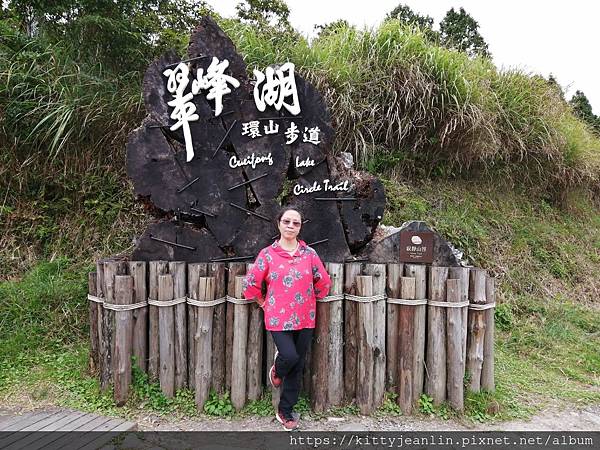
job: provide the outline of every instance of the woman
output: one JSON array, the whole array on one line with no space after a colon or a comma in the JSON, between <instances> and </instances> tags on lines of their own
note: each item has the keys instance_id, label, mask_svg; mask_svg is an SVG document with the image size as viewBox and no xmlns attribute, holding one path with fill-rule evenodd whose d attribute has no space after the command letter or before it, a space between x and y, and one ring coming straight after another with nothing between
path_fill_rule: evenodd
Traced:
<instances>
[{"instance_id":1,"label":"woman","mask_svg":"<svg viewBox=\"0 0 600 450\"><path fill-rule=\"evenodd\" d=\"M269 378L273 387L277 388L283 385L276 417L287 432L297 428L299 416L292 410L298 399L305 356L311 342L316 321L316 300L324 297L328 294L331 283L330 277L316 252L303 241L297 238L302 226L302 216L297 208L288 207L281 210L277 217L277 225L281 236L273 244L261 250L252 268L244 279L244 297L249 300L255 300L264 310L265 328L270 331L277 348L274 363L269 372ZM262 293L263 280L267 284L266 298Z\"/></svg>"}]
</instances>

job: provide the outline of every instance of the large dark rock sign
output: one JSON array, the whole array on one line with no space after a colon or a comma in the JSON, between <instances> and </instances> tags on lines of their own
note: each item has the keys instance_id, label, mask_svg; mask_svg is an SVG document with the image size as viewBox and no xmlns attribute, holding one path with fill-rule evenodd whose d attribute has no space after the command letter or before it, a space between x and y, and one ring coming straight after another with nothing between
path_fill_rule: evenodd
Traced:
<instances>
[{"instance_id":1,"label":"large dark rock sign","mask_svg":"<svg viewBox=\"0 0 600 450\"><path fill-rule=\"evenodd\" d=\"M306 217L299 237L315 248L323 260L343 261L360 251L369 241L382 217L385 201L384 187L378 179L347 167L332 152L334 134L329 113L320 93L299 75L295 77L301 113L297 115L268 106L264 112L258 111L253 98L254 86L242 57L237 52L232 42L211 18L204 18L192 33L188 53L189 83L187 93L200 68L206 72L214 56L220 61L228 60L229 66L225 72L241 84L223 97L223 112L215 117L215 100L207 100L204 90L195 94L193 100L199 120L189 122L195 156L187 163L183 129L169 130L176 122L171 116L173 108L167 104L174 97L167 87L166 69L175 67L182 61L173 53L168 53L150 65L145 74L143 92L147 116L140 127L130 134L127 147L127 172L133 183L135 192L157 219L138 241L132 257L138 260L180 260L196 262L227 258L253 258L261 248L271 243L278 233L274 219L281 205L298 205ZM273 123L279 125L279 132L252 138L243 132L242 124L259 120L260 130ZM253 157L271 155L270 162L231 168L230 161L233 155L240 161ZM293 122L299 130L299 139L288 145L284 132ZM315 127L319 128L318 143L305 142L303 131ZM319 185L323 190L298 194L293 188L298 184L306 188ZM346 190L328 191L324 189L325 179L330 186L347 181ZM297 161L312 161L314 165L301 166Z\"/></svg>"}]
</instances>

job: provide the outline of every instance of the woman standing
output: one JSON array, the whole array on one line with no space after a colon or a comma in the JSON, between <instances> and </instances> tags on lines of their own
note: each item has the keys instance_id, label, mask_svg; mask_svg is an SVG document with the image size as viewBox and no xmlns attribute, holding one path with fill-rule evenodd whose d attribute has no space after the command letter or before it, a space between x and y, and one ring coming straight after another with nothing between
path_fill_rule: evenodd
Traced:
<instances>
[{"instance_id":1,"label":"woman standing","mask_svg":"<svg viewBox=\"0 0 600 450\"><path fill-rule=\"evenodd\" d=\"M285 430L290 431L298 427L298 416L293 409L298 400L302 372L306 353L311 343L316 320L316 299L321 299L328 294L331 283L330 277L316 252L303 241L297 238L302 226L302 216L297 208L288 207L281 210L277 217L277 223L280 233L279 239L261 250L252 268L244 279L244 297L249 300L255 300L264 310L265 329L271 332L277 349L274 362L269 373L271 384L276 388L283 386L276 418L283 426ZM263 297L262 288L263 280L267 286L266 297Z\"/></svg>"}]
</instances>

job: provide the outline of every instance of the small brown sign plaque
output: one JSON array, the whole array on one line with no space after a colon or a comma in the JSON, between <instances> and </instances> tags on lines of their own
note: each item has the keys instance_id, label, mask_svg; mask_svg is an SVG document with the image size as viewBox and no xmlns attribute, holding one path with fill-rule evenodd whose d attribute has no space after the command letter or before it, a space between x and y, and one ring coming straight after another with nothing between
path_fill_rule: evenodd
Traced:
<instances>
[{"instance_id":1,"label":"small brown sign plaque","mask_svg":"<svg viewBox=\"0 0 600 450\"><path fill-rule=\"evenodd\" d=\"M431 263L433 260L433 232L420 232L402 231L400 234L400 262L425 263Z\"/></svg>"}]
</instances>

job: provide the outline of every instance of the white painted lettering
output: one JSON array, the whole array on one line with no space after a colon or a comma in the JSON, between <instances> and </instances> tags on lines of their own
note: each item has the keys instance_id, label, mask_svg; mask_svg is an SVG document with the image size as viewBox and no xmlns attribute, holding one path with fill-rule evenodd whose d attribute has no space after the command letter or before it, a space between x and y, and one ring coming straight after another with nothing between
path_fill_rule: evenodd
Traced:
<instances>
[{"instance_id":1,"label":"white painted lettering","mask_svg":"<svg viewBox=\"0 0 600 450\"><path fill-rule=\"evenodd\" d=\"M303 167L314 167L315 165L315 161L312 159L308 157L304 160L300 160L300 159L297 155L296 157L296 168Z\"/></svg>"},{"instance_id":2,"label":"white painted lettering","mask_svg":"<svg viewBox=\"0 0 600 450\"><path fill-rule=\"evenodd\" d=\"M240 160L236 155L231 156L229 160L229 167L234 168L246 166L251 166L254 170L258 164L267 163L267 165L272 166L273 162L272 154L270 152L266 155L256 155L254 153Z\"/></svg>"}]
</instances>

